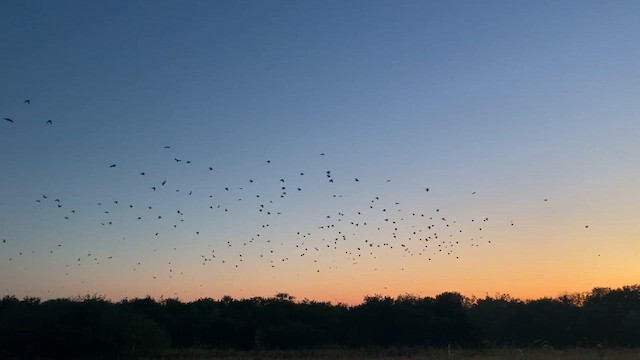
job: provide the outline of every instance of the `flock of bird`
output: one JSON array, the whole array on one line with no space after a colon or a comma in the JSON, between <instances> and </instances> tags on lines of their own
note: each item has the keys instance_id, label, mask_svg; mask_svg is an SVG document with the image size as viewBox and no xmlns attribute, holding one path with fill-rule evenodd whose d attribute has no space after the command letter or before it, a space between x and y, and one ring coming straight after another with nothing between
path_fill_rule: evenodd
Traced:
<instances>
[{"instance_id":1,"label":"flock of bird","mask_svg":"<svg viewBox=\"0 0 640 360\"><path fill-rule=\"evenodd\" d=\"M277 177L247 177L241 182L208 189L196 188L190 189L179 186L182 166L191 166L202 176L217 176L217 167L211 164L197 164L178 155L170 144L158 149L167 167L171 162L175 169L164 176L142 168L135 175L143 183L147 193L139 198L119 199L115 197L96 201L94 206L82 208L67 204L63 195L42 194L36 199L30 199L35 205L58 211L60 221L73 222L83 213L82 226L88 218L104 231L117 228L112 234L127 239L121 232L133 228L142 229L151 240L167 236L173 244L169 250L175 252L188 241L201 245L200 257L193 259L203 266L214 265L236 268L260 262L267 268L275 268L295 260L308 262L315 272L338 270L338 257L352 265L366 264L377 272L376 258L383 256L394 256L420 258L427 262L440 255L459 259L458 249L462 247L478 247L492 242L483 238L483 229L491 224L487 216L465 219L453 219L440 207L429 205L429 210L403 206L403 201L390 198L389 192L371 194L366 201L345 191L356 191L361 194L371 189L394 185L391 178L372 184L373 180L357 176L344 176L329 168L300 170ZM97 265L114 259L114 254L97 256L95 251L66 264L66 275L87 262ZM210 223L229 224L240 221L243 232L223 238ZM185 274L174 262L167 262L167 268L152 275L153 279L164 277L173 278ZM130 176L117 161L104 165L104 173L117 172L116 176ZM426 185L412 196L419 197L420 203L429 204L433 189ZM320 215L311 202L320 196L331 205L321 209L331 209ZM0 251L4 259L10 262L25 253L9 254ZM144 266L143 258L129 264L132 272ZM267 170L278 161L264 158L261 165ZM51 255L65 247L60 242L47 249ZM172 196L173 209L169 210L165 202L167 196ZM300 217L308 213L310 218L298 224ZM15 126L19 122L7 117L5 121ZM325 152L314 155L329 160ZM53 125L53 120L47 120L44 125ZM512 221L500 222L514 227ZM31 100L25 100L24 105L31 105ZM474 190L468 196L478 196ZM8 243L4 237L1 245ZM149 251L157 252L153 246Z\"/></svg>"}]
</instances>

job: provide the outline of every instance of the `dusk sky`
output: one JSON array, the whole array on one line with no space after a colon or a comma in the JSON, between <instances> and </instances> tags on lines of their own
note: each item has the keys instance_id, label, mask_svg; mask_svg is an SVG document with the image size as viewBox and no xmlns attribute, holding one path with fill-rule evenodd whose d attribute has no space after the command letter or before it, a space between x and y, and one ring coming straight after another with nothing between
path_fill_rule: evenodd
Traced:
<instances>
[{"instance_id":1,"label":"dusk sky","mask_svg":"<svg viewBox=\"0 0 640 360\"><path fill-rule=\"evenodd\" d=\"M527 299L639 283L640 269L640 1L366 1L4 1L0 2L0 119L0 142L0 294L49 298L99 293L113 300L151 295L178 298L271 296L281 291L302 298L354 304L371 294L432 296L444 291L457 291L467 296L504 293Z\"/></svg>"}]
</instances>

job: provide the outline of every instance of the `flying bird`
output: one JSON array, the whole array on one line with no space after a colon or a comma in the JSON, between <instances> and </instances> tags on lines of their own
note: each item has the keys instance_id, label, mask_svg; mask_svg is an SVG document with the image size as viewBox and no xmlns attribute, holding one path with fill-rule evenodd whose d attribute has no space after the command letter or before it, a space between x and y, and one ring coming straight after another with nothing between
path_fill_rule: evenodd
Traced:
<instances>
[{"instance_id":1,"label":"flying bird","mask_svg":"<svg viewBox=\"0 0 640 360\"><path fill-rule=\"evenodd\" d=\"M110 168L112 168L116 167L116 164L112 164L111 166L110 164Z\"/></svg>"},{"instance_id":2,"label":"flying bird","mask_svg":"<svg viewBox=\"0 0 640 360\"><path fill-rule=\"evenodd\" d=\"M5 118L3 119L11 123L15 123L14 122L11 118Z\"/></svg>"},{"instance_id":3,"label":"flying bird","mask_svg":"<svg viewBox=\"0 0 640 360\"><path fill-rule=\"evenodd\" d=\"M47 119L46 124L52 125L52 120L48 120Z\"/></svg>"},{"instance_id":4,"label":"flying bird","mask_svg":"<svg viewBox=\"0 0 640 360\"><path fill-rule=\"evenodd\" d=\"M26 104L30 104L31 103L29 99L27 99L23 102Z\"/></svg>"}]
</instances>

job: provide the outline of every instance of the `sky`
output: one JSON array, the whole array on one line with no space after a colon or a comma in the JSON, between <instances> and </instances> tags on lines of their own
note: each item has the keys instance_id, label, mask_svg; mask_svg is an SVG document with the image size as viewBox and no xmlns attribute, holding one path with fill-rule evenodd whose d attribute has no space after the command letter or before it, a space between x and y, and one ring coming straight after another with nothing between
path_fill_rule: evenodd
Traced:
<instances>
[{"instance_id":1,"label":"sky","mask_svg":"<svg viewBox=\"0 0 640 360\"><path fill-rule=\"evenodd\" d=\"M271 296L281 291L306 299L356 304L370 294L432 296L445 291L457 291L467 296L504 293L525 299L635 284L640 280L640 187L640 104L640 46L640 3L633 1L353 1L125 1L99 2L3 1L0 5L0 118L0 143L0 294L49 298L97 294L113 299L153 296L191 300L201 298Z\"/></svg>"}]
</instances>

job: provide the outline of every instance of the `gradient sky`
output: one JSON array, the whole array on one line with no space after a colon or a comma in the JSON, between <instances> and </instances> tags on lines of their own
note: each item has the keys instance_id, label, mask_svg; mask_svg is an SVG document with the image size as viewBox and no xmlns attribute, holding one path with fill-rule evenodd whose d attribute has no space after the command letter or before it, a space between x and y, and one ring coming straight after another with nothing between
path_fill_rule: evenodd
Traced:
<instances>
[{"instance_id":1,"label":"gradient sky","mask_svg":"<svg viewBox=\"0 0 640 360\"><path fill-rule=\"evenodd\" d=\"M480 296L499 292L529 298L638 283L640 276L640 51L640 3L636 1L363 1L137 1L105 2L3 1L0 5L0 117L14 120L0 122L0 239L0 295L56 297L98 293L113 299L142 296L194 298L268 296L284 291L300 298L358 303L366 294L400 294L433 295L447 290Z\"/></svg>"}]
</instances>

